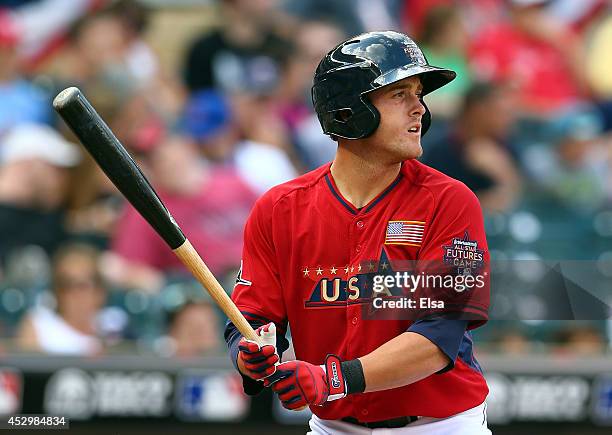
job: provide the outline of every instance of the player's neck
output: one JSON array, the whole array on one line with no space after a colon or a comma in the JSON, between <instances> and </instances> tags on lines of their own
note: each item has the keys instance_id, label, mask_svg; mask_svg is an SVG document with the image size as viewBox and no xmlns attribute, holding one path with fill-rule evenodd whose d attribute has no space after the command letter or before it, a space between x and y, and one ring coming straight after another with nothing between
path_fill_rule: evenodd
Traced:
<instances>
[{"instance_id":1,"label":"player's neck","mask_svg":"<svg viewBox=\"0 0 612 435\"><path fill-rule=\"evenodd\" d=\"M401 168L401 163L384 164L366 159L351 152L339 146L339 148L331 168L331 174L338 189L344 198L357 208L365 206L393 182L398 175Z\"/></svg>"}]
</instances>

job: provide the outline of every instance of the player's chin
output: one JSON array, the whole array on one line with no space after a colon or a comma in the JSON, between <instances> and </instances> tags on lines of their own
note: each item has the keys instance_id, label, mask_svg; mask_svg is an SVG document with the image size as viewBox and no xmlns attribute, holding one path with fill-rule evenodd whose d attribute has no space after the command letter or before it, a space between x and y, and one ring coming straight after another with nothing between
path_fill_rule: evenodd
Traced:
<instances>
[{"instance_id":1,"label":"player's chin","mask_svg":"<svg viewBox=\"0 0 612 435\"><path fill-rule=\"evenodd\" d=\"M423 149L419 142L419 144L416 151L415 149L414 157L411 158L417 159L420 158L423 154Z\"/></svg>"},{"instance_id":2,"label":"player's chin","mask_svg":"<svg viewBox=\"0 0 612 435\"><path fill-rule=\"evenodd\" d=\"M416 159L421 157L423 153L423 149L420 142L420 138L416 139L410 138L411 140L406 141L405 145L402 149L402 160Z\"/></svg>"}]
</instances>

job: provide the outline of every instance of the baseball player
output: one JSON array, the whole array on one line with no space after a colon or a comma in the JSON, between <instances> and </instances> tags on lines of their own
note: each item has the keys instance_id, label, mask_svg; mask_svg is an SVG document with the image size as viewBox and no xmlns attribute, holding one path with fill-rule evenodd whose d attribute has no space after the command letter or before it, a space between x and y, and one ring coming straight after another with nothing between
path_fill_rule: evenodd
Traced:
<instances>
[{"instance_id":1,"label":"baseball player","mask_svg":"<svg viewBox=\"0 0 612 435\"><path fill-rule=\"evenodd\" d=\"M472 350L471 330L487 321L488 297L474 297L462 309L463 317L450 309L432 312L426 307L416 316L393 316L385 320L369 318L364 314L376 298L372 283L376 276L390 276L405 262L445 264L448 276L474 276L489 260L479 201L465 185L415 160L422 155L421 140L432 120L422 97L454 80L455 72L429 65L419 47L406 35L390 31L361 34L340 44L323 57L315 73L312 91L313 103L324 132L339 143L335 161L267 192L257 201L245 228L243 261L232 299L267 344L261 345L244 339L230 322L225 333L233 363L242 375L245 393L253 395L270 386L288 410L309 406L313 413L310 423L310 434L488 434L484 401L489 390ZM285 334L289 325L297 360L280 363L280 356L289 347ZM462 295L476 290L452 289ZM488 280L480 291L488 294ZM385 296L397 296L392 288Z\"/></svg>"}]
</instances>

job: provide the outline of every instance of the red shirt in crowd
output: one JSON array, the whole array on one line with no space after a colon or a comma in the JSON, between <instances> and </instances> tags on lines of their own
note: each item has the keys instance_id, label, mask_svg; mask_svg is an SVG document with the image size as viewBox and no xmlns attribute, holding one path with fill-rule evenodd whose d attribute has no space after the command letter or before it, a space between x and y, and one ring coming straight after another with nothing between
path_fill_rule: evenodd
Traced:
<instances>
[{"instance_id":1,"label":"red shirt in crowd","mask_svg":"<svg viewBox=\"0 0 612 435\"><path fill-rule=\"evenodd\" d=\"M508 24L499 24L481 32L479 36L475 39L470 49L470 60L477 75L490 80L511 80L517 85L519 94L523 104L532 112L550 112L562 108L579 100L581 96L579 85L573 74L566 58L557 48L544 41L536 39L519 31Z\"/></svg>"},{"instance_id":2,"label":"red shirt in crowd","mask_svg":"<svg viewBox=\"0 0 612 435\"><path fill-rule=\"evenodd\" d=\"M232 168L210 168L210 173L196 196L180 196L158 193L185 234L214 274L222 274L239 265L241 255L244 224L257 197L255 193L247 186ZM163 240L138 213L132 206L128 204L118 224L112 245L113 251L128 260L150 266L164 272L170 272L182 269L182 264Z\"/></svg>"}]
</instances>

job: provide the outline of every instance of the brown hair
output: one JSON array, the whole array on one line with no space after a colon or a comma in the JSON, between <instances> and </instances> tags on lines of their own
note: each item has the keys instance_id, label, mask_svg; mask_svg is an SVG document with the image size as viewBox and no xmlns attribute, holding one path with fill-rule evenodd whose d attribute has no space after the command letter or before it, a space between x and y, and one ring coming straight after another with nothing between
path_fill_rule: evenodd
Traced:
<instances>
[{"instance_id":1,"label":"brown hair","mask_svg":"<svg viewBox=\"0 0 612 435\"><path fill-rule=\"evenodd\" d=\"M74 255L84 257L91 261L94 267L94 278L97 285L103 285L103 280L98 265L100 256L100 252L95 248L83 243L71 242L61 246L55 253L52 260L52 283L53 289L57 289L60 285L61 279L59 272L59 265L68 258Z\"/></svg>"},{"instance_id":2,"label":"brown hair","mask_svg":"<svg viewBox=\"0 0 612 435\"><path fill-rule=\"evenodd\" d=\"M459 15L457 8L451 5L444 5L431 8L425 17L422 30L420 36L420 42L427 46L432 44L434 40L440 32L445 26Z\"/></svg>"}]
</instances>

